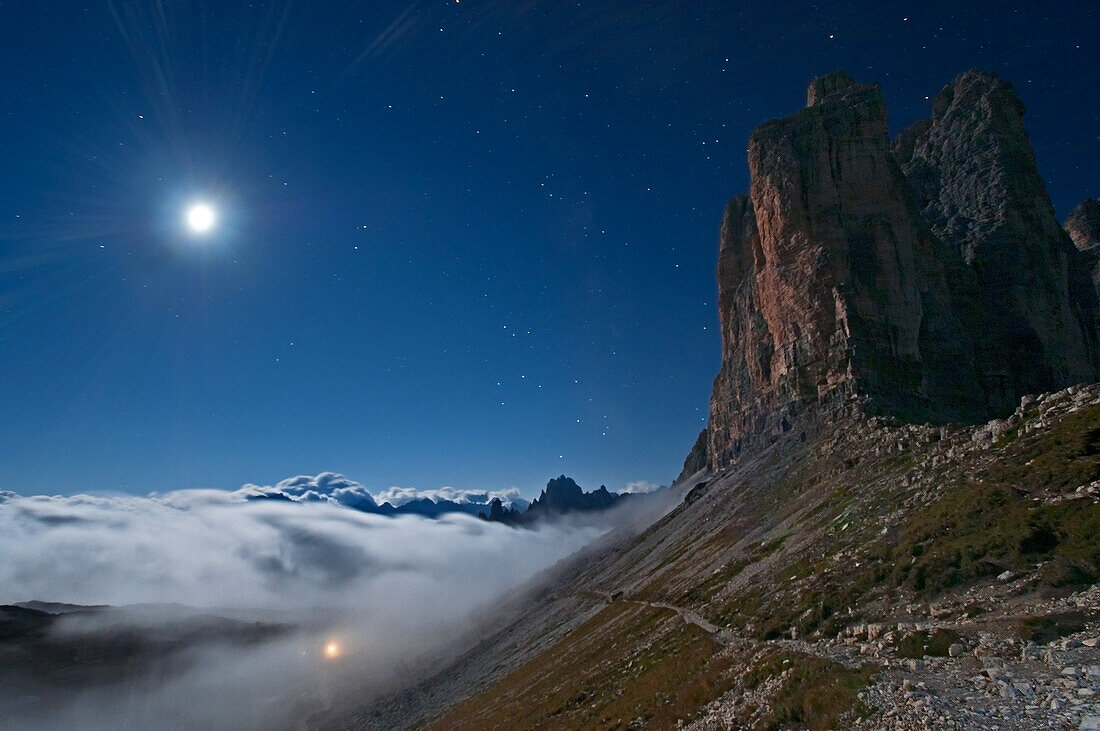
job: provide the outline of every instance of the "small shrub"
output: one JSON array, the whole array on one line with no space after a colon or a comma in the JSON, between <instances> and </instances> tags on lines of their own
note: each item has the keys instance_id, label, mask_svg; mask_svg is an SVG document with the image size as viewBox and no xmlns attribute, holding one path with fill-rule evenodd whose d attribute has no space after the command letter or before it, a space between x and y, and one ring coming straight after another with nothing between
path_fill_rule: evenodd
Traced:
<instances>
[{"instance_id":1,"label":"small shrub","mask_svg":"<svg viewBox=\"0 0 1100 731\"><path fill-rule=\"evenodd\" d=\"M842 717L859 709L858 693L868 684L872 671L870 667L850 669L828 660L799 653L780 653L765 661L767 671L774 675L777 669L787 669L790 673L772 701L772 718L765 720L769 728L787 728L793 725L809 729L833 729L839 727Z\"/></svg>"},{"instance_id":2,"label":"small shrub","mask_svg":"<svg viewBox=\"0 0 1100 731\"><path fill-rule=\"evenodd\" d=\"M959 635L953 631L945 629L938 629L930 634L925 631L912 632L903 636L896 647L897 654L903 658L920 659L926 656L944 657L948 655L948 648L960 639Z\"/></svg>"},{"instance_id":3,"label":"small shrub","mask_svg":"<svg viewBox=\"0 0 1100 731\"><path fill-rule=\"evenodd\" d=\"M1040 644L1047 644L1068 635L1084 630L1088 618L1081 612L1067 612L1039 617L1035 616L1029 617L1021 621L1017 631L1018 636L1022 639Z\"/></svg>"}]
</instances>

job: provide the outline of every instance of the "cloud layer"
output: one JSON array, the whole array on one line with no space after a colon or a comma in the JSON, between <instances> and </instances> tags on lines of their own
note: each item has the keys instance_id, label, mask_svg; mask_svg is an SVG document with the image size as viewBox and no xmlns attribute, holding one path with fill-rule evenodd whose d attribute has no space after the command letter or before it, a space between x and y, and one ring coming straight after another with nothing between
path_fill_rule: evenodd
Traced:
<instances>
[{"instance_id":1,"label":"cloud layer","mask_svg":"<svg viewBox=\"0 0 1100 731\"><path fill-rule=\"evenodd\" d=\"M361 485L332 474L288 480L274 487L288 499L249 500L260 488L248 485L240 491L189 490L148 497L22 497L6 492L0 500L0 605L36 600L86 604L170 603L247 612L291 612L308 626L308 636L242 651L205 651L193 670L135 698L119 690L88 692L51 707L43 726L77 723L84 727L141 727L164 710L163 705L185 709L189 724L227 727L269 720L265 711L242 704L237 682L256 688L257 697L284 698L288 674L333 673L312 651L325 636L338 635L349 651L339 678L329 678L328 689L346 682L360 693L387 687L414 658L437 653L470 627L477 613L502 598L511 589L598 536L607 526L546 526L536 530L518 530L458 513L431 520L410 516L385 517L349 508L370 497ZM271 714L288 712L271 700ZM207 700L224 696L225 706Z\"/></svg>"},{"instance_id":2,"label":"cloud layer","mask_svg":"<svg viewBox=\"0 0 1100 731\"><path fill-rule=\"evenodd\" d=\"M445 500L461 504L470 504L487 505L495 498L499 498L505 506L526 506L528 501L523 499L518 488L513 487L502 490L488 491L460 490L449 486L433 490L418 490L414 488L391 487L376 494L376 499L380 502L388 502L396 507L406 504L411 501L426 498L437 502Z\"/></svg>"},{"instance_id":3,"label":"cloud layer","mask_svg":"<svg viewBox=\"0 0 1100 731\"><path fill-rule=\"evenodd\" d=\"M243 500L248 491L232 493L210 490L186 490L153 497L7 497L0 505L0 603L40 600L90 604L178 602L196 606L287 608L353 605L375 602L382 586L430 584L432 594L451 599L460 607L469 582L493 591L513 584L594 537L594 528L578 533L562 529L524 533L455 513L433 522L410 516L389 518L344 508L366 498L352 484L331 488L326 499L314 499L312 487L298 485L299 502ZM449 597L449 585L461 586Z\"/></svg>"},{"instance_id":4,"label":"cloud layer","mask_svg":"<svg viewBox=\"0 0 1100 731\"><path fill-rule=\"evenodd\" d=\"M496 497L506 506L523 510L529 503L520 496L518 488L493 491L460 490L450 487L429 490L401 487L391 487L374 495L363 485L337 473L323 472L315 476L302 475L285 479L273 486L245 485L233 494L248 500L266 499L293 502L326 502L353 508L365 512L393 513L386 506L401 509L414 502L429 500L442 506L440 512L465 512L475 515L479 512L487 512L489 503ZM432 515L437 511L426 511Z\"/></svg>"},{"instance_id":5,"label":"cloud layer","mask_svg":"<svg viewBox=\"0 0 1100 731\"><path fill-rule=\"evenodd\" d=\"M641 494L650 493L661 489L665 486L643 480L639 480L628 483L626 487L620 492L623 494Z\"/></svg>"}]
</instances>

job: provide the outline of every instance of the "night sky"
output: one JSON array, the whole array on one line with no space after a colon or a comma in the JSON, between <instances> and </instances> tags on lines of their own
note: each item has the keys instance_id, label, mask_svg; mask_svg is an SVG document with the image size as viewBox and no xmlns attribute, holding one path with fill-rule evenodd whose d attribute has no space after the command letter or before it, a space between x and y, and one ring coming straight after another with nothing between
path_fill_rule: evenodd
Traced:
<instances>
[{"instance_id":1,"label":"night sky","mask_svg":"<svg viewBox=\"0 0 1100 731\"><path fill-rule=\"evenodd\" d=\"M1100 112L1096 84L1100 11L1097 2L561 2L557 0L388 2L69 2L0 2L0 487L26 494L240 486L332 469L379 490L388 487L537 490L551 477L566 472L588 489L672 480L702 425L719 357L714 272L720 216L727 197L747 189L746 139L754 126L802 107L810 78L838 68L883 85L894 131L929 113L929 98L967 67L983 67L1012 81L1029 109L1025 121L1060 219L1083 197L1100 195ZM214 205L219 219L205 236L187 230L184 211L195 200Z\"/></svg>"}]
</instances>

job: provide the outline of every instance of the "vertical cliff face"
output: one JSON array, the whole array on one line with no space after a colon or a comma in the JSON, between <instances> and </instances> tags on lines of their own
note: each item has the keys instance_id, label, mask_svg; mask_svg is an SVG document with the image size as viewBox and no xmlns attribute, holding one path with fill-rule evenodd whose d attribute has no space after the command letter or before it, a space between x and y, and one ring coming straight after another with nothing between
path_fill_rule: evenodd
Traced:
<instances>
[{"instance_id":1,"label":"vertical cliff face","mask_svg":"<svg viewBox=\"0 0 1100 731\"><path fill-rule=\"evenodd\" d=\"M1091 284L1091 294L1100 300L1100 199L1086 199L1071 212L1064 222L1064 228L1077 250L1076 260L1071 261L1071 274L1076 275L1079 281L1084 282L1086 287ZM1094 320L1100 320L1100 311L1096 311ZM1100 322L1097 322L1098 339L1100 339Z\"/></svg>"},{"instance_id":2,"label":"vertical cliff face","mask_svg":"<svg viewBox=\"0 0 1100 731\"><path fill-rule=\"evenodd\" d=\"M1053 390L1070 383L1093 380L1096 337L1086 312L1095 305L1071 268L1073 249L1055 216L1023 124L1024 107L1011 84L983 71L965 71L934 99L932 118L901 134L895 153L920 202L921 212L936 236L958 252L964 267L956 271L956 285L967 290L962 318L975 344L982 387L994 412L1011 407L1021 393Z\"/></svg>"},{"instance_id":3,"label":"vertical cliff face","mask_svg":"<svg viewBox=\"0 0 1100 731\"><path fill-rule=\"evenodd\" d=\"M1100 243L1100 199L1086 199L1075 208L1065 220L1064 227L1077 249L1084 252Z\"/></svg>"},{"instance_id":4,"label":"vertical cliff face","mask_svg":"<svg viewBox=\"0 0 1100 731\"><path fill-rule=\"evenodd\" d=\"M937 96L933 118L908 128L894 143L889 140L886 108L878 86L858 83L842 72L812 82L805 110L755 129L749 141L750 195L732 198L723 217L718 265L719 311L723 341L722 366L714 384L706 441L707 463L715 471L736 460L745 449L794 428L806 412L852 408L914 421L974 421L1013 407L1021 394L1095 379L1095 295L1085 279L1075 275L1076 254L1054 216L1021 123L1023 108L1011 86L983 72L966 72Z\"/></svg>"},{"instance_id":5,"label":"vertical cliff face","mask_svg":"<svg viewBox=\"0 0 1100 731\"><path fill-rule=\"evenodd\" d=\"M758 128L749 140L751 199L740 195L729 202L723 220L718 268L720 320L723 338L723 364L714 386L707 443L713 469L736 458L744 448L791 428L805 408L853 406L914 419L969 418L981 409L968 388L974 379L973 355L955 318L942 267L937 264L934 240L918 220L904 177L891 155L885 104L877 85L859 84L839 72L814 81L807 95L810 106L793 116Z\"/></svg>"},{"instance_id":6,"label":"vertical cliff face","mask_svg":"<svg viewBox=\"0 0 1100 731\"><path fill-rule=\"evenodd\" d=\"M914 387L922 306L917 292L914 259L915 234L897 190L898 172L889 162L885 103L877 86L860 84L839 73L817 82L809 95L814 105L793 116L758 128L750 139L751 200L757 226L759 259L755 264L758 306L773 343L768 390L785 401L849 395L857 375L874 391L890 382L900 393Z\"/></svg>"}]
</instances>

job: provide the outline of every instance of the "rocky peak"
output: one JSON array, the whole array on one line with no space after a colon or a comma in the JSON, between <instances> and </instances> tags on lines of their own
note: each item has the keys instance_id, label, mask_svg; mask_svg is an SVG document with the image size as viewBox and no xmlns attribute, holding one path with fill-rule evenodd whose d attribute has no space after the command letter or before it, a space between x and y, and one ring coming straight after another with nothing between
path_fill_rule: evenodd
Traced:
<instances>
[{"instance_id":1,"label":"rocky peak","mask_svg":"<svg viewBox=\"0 0 1100 731\"><path fill-rule=\"evenodd\" d=\"M490 504L488 513L481 512L481 517L491 521L502 522L514 525L531 525L548 518L552 519L568 513L604 510L627 496L611 492L602 484L599 489L586 493L572 478L562 475L549 481L538 497L524 511L504 507L500 500L495 498Z\"/></svg>"},{"instance_id":2,"label":"rocky peak","mask_svg":"<svg viewBox=\"0 0 1100 731\"><path fill-rule=\"evenodd\" d=\"M548 513L562 513L576 511L597 510L609 507L619 495L609 492L604 485L597 490L587 493L571 478L562 475L549 481L546 487L532 504L529 510L532 514Z\"/></svg>"},{"instance_id":3,"label":"rocky peak","mask_svg":"<svg viewBox=\"0 0 1100 731\"><path fill-rule=\"evenodd\" d=\"M900 135L906 145L895 148L898 160L920 198L923 213L937 234L957 245L967 263L1010 247L1018 232L1012 229L1024 227L1057 237L1058 227L1022 121L1025 110L1012 85L985 71L973 70L962 73L933 99L933 117ZM1005 220L1003 213L1032 220Z\"/></svg>"},{"instance_id":4,"label":"rocky peak","mask_svg":"<svg viewBox=\"0 0 1100 731\"><path fill-rule=\"evenodd\" d=\"M510 518L518 514L518 513L507 508L503 507L502 501L498 498L493 498L489 506L489 513L485 516L489 521L498 522L506 522Z\"/></svg>"},{"instance_id":5,"label":"rocky peak","mask_svg":"<svg viewBox=\"0 0 1100 731\"><path fill-rule=\"evenodd\" d=\"M988 72L973 70L960 74L933 101L933 117L901 136L894 152L918 200L921 216L949 250L942 255L949 270L956 310L973 343L979 379L991 412L1000 413L1025 393L1049 390L1094 379L1096 362L1095 297L1086 279L1073 269L1074 251L1058 221L1039 172L1023 121L1025 109L1012 84Z\"/></svg>"},{"instance_id":6,"label":"rocky peak","mask_svg":"<svg viewBox=\"0 0 1100 731\"><path fill-rule=\"evenodd\" d=\"M549 480L545 489L541 491L538 500L545 505L557 504L562 505L567 505L575 503L583 496L583 489L571 478L562 475L558 478Z\"/></svg>"},{"instance_id":7,"label":"rocky peak","mask_svg":"<svg viewBox=\"0 0 1100 731\"><path fill-rule=\"evenodd\" d=\"M846 91L858 85L848 73L842 71L836 71L814 79L810 84L807 91L807 107L815 106L827 97Z\"/></svg>"},{"instance_id":8,"label":"rocky peak","mask_svg":"<svg viewBox=\"0 0 1100 731\"><path fill-rule=\"evenodd\" d=\"M1064 227L1077 249L1083 251L1100 244L1100 199L1086 199L1075 208L1065 220Z\"/></svg>"},{"instance_id":9,"label":"rocky peak","mask_svg":"<svg viewBox=\"0 0 1100 731\"><path fill-rule=\"evenodd\" d=\"M749 140L750 195L731 199L722 221L717 277L724 360L715 382L707 433L707 462L714 471L736 460L744 449L794 430L806 414L854 409L914 421L980 421L1011 407L1022 394L1095 379L1095 295L1084 290L1070 266L1071 245L1054 216L1021 121L1024 108L1011 85L984 71L962 73L935 98L933 117L909 128L893 143L889 140L886 107L878 84L860 84L841 71L811 81L805 109L755 129Z\"/></svg>"},{"instance_id":10,"label":"rocky peak","mask_svg":"<svg viewBox=\"0 0 1100 731\"><path fill-rule=\"evenodd\" d=\"M934 243L917 219L904 177L891 155L885 104L878 85L858 84L839 72L813 81L807 94L811 105L788 118L764 124L753 133L748 144L752 195L734 197L727 206L722 225L718 268L720 321L723 338L723 366L715 382L708 433L708 456L713 470L734 459L746 448L792 429L802 412L816 404L838 409L874 397L873 410L903 413L914 418L929 418L929 400L937 397L950 417L969 417L976 407L972 400L946 398L954 386L938 372L924 372L924 357L936 362L954 361L960 370L972 369L972 355L964 348L947 351L935 337L944 333L957 342L959 327L950 310L942 273L934 265Z\"/></svg>"}]
</instances>

